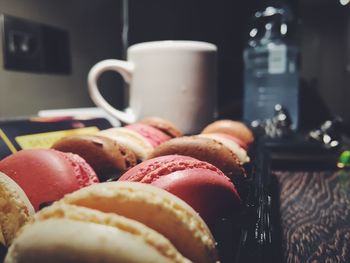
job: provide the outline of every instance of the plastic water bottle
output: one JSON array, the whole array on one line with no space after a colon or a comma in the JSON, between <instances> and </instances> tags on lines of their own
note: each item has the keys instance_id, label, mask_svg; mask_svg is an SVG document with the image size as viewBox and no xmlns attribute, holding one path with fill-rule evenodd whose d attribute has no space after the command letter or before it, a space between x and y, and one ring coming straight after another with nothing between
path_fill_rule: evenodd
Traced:
<instances>
[{"instance_id":1,"label":"plastic water bottle","mask_svg":"<svg viewBox=\"0 0 350 263\"><path fill-rule=\"evenodd\" d=\"M268 1L265 6L254 14L249 32L248 40L244 52L244 106L243 117L245 121L250 122L254 120L262 120L270 118L274 115L274 105L279 104L288 110L291 117L293 130L298 127L298 112L299 82L298 61L299 51L296 44L295 33L296 23L291 11L284 1Z\"/></svg>"}]
</instances>

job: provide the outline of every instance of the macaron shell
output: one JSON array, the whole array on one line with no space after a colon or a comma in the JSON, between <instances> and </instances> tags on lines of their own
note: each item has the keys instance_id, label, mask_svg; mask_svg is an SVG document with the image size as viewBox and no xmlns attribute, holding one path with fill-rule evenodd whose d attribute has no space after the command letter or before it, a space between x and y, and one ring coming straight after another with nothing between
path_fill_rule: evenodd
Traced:
<instances>
[{"instance_id":1,"label":"macaron shell","mask_svg":"<svg viewBox=\"0 0 350 263\"><path fill-rule=\"evenodd\" d=\"M137 123L125 126L125 128L133 130L137 132L147 139L151 144L155 147L168 140L172 138L171 137L159 130L151 126L141 123Z\"/></svg>"},{"instance_id":2,"label":"macaron shell","mask_svg":"<svg viewBox=\"0 0 350 263\"><path fill-rule=\"evenodd\" d=\"M143 162L134 167L120 177L118 181L129 181L147 183L151 183L164 175L178 171L189 169L200 168L204 169L211 170L220 176L226 177L220 170L214 166L206 162L200 161L194 158L188 156L176 155L167 155L151 159ZM228 182L230 179L226 178Z\"/></svg>"},{"instance_id":3,"label":"macaron shell","mask_svg":"<svg viewBox=\"0 0 350 263\"><path fill-rule=\"evenodd\" d=\"M182 200L166 191L150 185L140 183L124 182L109 182L91 186L81 189L74 193L66 195L62 200L62 202L94 209L109 213L115 213L138 221L155 230L169 239L181 254L186 257L195 262L217 262L217 254L215 246L215 242L207 226L204 222L192 208Z\"/></svg>"},{"instance_id":4,"label":"macaron shell","mask_svg":"<svg viewBox=\"0 0 350 263\"><path fill-rule=\"evenodd\" d=\"M6 243L2 233L1 226L0 227L0 262L3 262L8 250L6 245L4 244Z\"/></svg>"},{"instance_id":5,"label":"macaron shell","mask_svg":"<svg viewBox=\"0 0 350 263\"><path fill-rule=\"evenodd\" d=\"M250 159L248 156L246 151L242 148L234 141L226 137L221 135L222 134L218 134L212 133L214 134L202 134L196 135L200 137L210 138L218 141L230 149L239 159L241 164L247 163L251 160Z\"/></svg>"},{"instance_id":6,"label":"macaron shell","mask_svg":"<svg viewBox=\"0 0 350 263\"><path fill-rule=\"evenodd\" d=\"M235 136L230 135L225 133L221 133L217 132L219 133L207 133L205 134L210 134L217 135L221 137L223 137L235 142L237 144L242 148L247 151L249 147L247 147L249 146L240 139Z\"/></svg>"},{"instance_id":7,"label":"macaron shell","mask_svg":"<svg viewBox=\"0 0 350 263\"><path fill-rule=\"evenodd\" d=\"M233 184L223 176L218 175L217 173L211 170L200 168L196 168L192 169L179 171L162 176L150 184L161 188L177 196L186 202L199 213L199 214L210 227L215 225L217 221L223 218L231 218L236 215L241 211L240 207L241 201L239 196Z\"/></svg>"},{"instance_id":8,"label":"macaron shell","mask_svg":"<svg viewBox=\"0 0 350 263\"><path fill-rule=\"evenodd\" d=\"M130 168L136 165L136 156L132 151L118 144L113 140L107 137L92 135L78 135L74 136L68 136L63 138L54 144L51 148L61 151L75 153L82 157L92 167L99 177L100 181L106 181L111 174L124 172Z\"/></svg>"},{"instance_id":9,"label":"macaron shell","mask_svg":"<svg viewBox=\"0 0 350 263\"><path fill-rule=\"evenodd\" d=\"M15 241L14 245L10 247L5 263L63 263L74 263L78 262L91 263L97 263L102 262L106 263L125 262L174 262L162 256L155 250L141 239L137 238L130 234L114 227L88 222L79 222L74 220L64 219L50 219L40 222L36 222L27 227Z\"/></svg>"},{"instance_id":10,"label":"macaron shell","mask_svg":"<svg viewBox=\"0 0 350 263\"><path fill-rule=\"evenodd\" d=\"M151 155L150 155L149 159L161 156L178 154L179 155L190 156L199 160L207 162L215 166L221 170L227 176L232 180L236 177L245 177L245 173L242 167L238 158L234 153L221 143L212 139L208 138L204 138L196 136L183 136L185 137L175 138L170 140L155 148Z\"/></svg>"},{"instance_id":11,"label":"macaron shell","mask_svg":"<svg viewBox=\"0 0 350 263\"><path fill-rule=\"evenodd\" d=\"M210 124L203 129L202 133L224 133L237 137L242 140L242 141L248 145L249 145L254 141L254 137L253 134L249 128L242 122L230 120L219 120Z\"/></svg>"},{"instance_id":12,"label":"macaron shell","mask_svg":"<svg viewBox=\"0 0 350 263\"><path fill-rule=\"evenodd\" d=\"M23 190L10 178L6 175L0 172L0 225L1 235L3 239L3 244L9 246L20 228L31 219L34 214L34 209Z\"/></svg>"},{"instance_id":13,"label":"macaron shell","mask_svg":"<svg viewBox=\"0 0 350 263\"><path fill-rule=\"evenodd\" d=\"M10 177L23 189L34 208L37 212L41 203L54 201L60 199L66 194L74 191L82 187L98 182L98 178L92 169L82 158L77 155L46 149L37 149L35 150L23 150L11 155L0 161L0 170Z\"/></svg>"},{"instance_id":14,"label":"macaron shell","mask_svg":"<svg viewBox=\"0 0 350 263\"><path fill-rule=\"evenodd\" d=\"M173 138L183 136L183 133L177 128L175 124L167 120L157 117L148 117L141 120L140 123L143 123L158 129L162 131L166 134Z\"/></svg>"},{"instance_id":15,"label":"macaron shell","mask_svg":"<svg viewBox=\"0 0 350 263\"><path fill-rule=\"evenodd\" d=\"M104 213L97 210L66 204L61 202L57 202L52 205L43 209L36 214L33 220L37 222L53 219L67 219L82 222L88 222L113 227L125 233L130 234L130 239L137 239L142 240L145 244L145 248L139 250L135 250L141 252L145 249L149 249L157 251L159 253L159 257L165 261L176 262L190 262L184 258L166 238L154 230L149 228L143 224L131 219L111 213ZM133 252L131 248L129 252L131 260ZM119 239L116 243L120 243Z\"/></svg>"},{"instance_id":16,"label":"macaron shell","mask_svg":"<svg viewBox=\"0 0 350 263\"><path fill-rule=\"evenodd\" d=\"M3 247L7 248L6 247L6 243L3 233L1 226L0 224L0 260L3 258L1 252L2 252L1 249Z\"/></svg>"},{"instance_id":17,"label":"macaron shell","mask_svg":"<svg viewBox=\"0 0 350 263\"><path fill-rule=\"evenodd\" d=\"M82 158L79 155L71 153L66 153L58 151L56 151L58 155L59 155L67 161L69 162L75 173L74 173L79 185L79 188L87 186L99 182L99 180L95 172L89 164Z\"/></svg>"},{"instance_id":18,"label":"macaron shell","mask_svg":"<svg viewBox=\"0 0 350 263\"><path fill-rule=\"evenodd\" d=\"M128 148L134 152L138 160L144 160L148 158L149 154L153 151L154 147L153 146L148 140L138 133L130 129L129 129L123 127L119 128L112 128L104 130L100 132L99 131L99 135L108 137L115 141L126 148Z\"/></svg>"}]
</instances>

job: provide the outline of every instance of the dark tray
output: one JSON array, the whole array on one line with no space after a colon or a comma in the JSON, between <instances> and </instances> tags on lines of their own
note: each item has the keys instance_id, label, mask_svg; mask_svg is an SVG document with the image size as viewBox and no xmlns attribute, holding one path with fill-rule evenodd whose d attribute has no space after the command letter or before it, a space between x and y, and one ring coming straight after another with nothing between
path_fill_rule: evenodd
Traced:
<instances>
[{"instance_id":1,"label":"dark tray","mask_svg":"<svg viewBox=\"0 0 350 263\"><path fill-rule=\"evenodd\" d=\"M251 153L253 162L249 168L249 191L245 200L245 210L241 220L241 237L239 247L235 258L232 262L240 263L287 262L350 262L350 171L336 169L336 162L340 152L327 150L319 145L311 143L299 138L292 140L273 140L259 139Z\"/></svg>"}]
</instances>

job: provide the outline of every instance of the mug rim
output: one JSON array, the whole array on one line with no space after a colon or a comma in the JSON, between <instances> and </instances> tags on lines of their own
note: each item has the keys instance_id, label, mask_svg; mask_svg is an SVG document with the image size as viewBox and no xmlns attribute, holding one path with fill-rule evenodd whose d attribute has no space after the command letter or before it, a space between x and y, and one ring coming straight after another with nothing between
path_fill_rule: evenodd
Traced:
<instances>
[{"instance_id":1,"label":"mug rim","mask_svg":"<svg viewBox=\"0 0 350 263\"><path fill-rule=\"evenodd\" d=\"M177 50L181 49L182 50L205 51L217 51L217 46L214 44L207 42L202 41L184 40L162 40L160 41L151 41L138 43L131 45L128 49L128 51L161 50L172 50L176 49Z\"/></svg>"}]
</instances>

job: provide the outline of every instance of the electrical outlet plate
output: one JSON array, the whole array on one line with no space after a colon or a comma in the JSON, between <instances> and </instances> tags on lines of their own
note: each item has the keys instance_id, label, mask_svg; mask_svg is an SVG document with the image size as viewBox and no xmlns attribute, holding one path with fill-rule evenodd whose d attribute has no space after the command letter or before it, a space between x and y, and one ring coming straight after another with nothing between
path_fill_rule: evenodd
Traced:
<instances>
[{"instance_id":1,"label":"electrical outlet plate","mask_svg":"<svg viewBox=\"0 0 350 263\"><path fill-rule=\"evenodd\" d=\"M41 73L46 73L69 74L71 69L69 42L69 36L66 31L47 25L12 16L2 14L1 17L3 54L4 62L4 68L8 70L14 70Z\"/></svg>"},{"instance_id":2,"label":"electrical outlet plate","mask_svg":"<svg viewBox=\"0 0 350 263\"><path fill-rule=\"evenodd\" d=\"M2 24L2 30L4 66L5 69L39 72L41 67L41 56L40 52L42 48L41 44L40 25L29 21L20 19L11 16L3 15L1 16Z\"/></svg>"}]
</instances>

